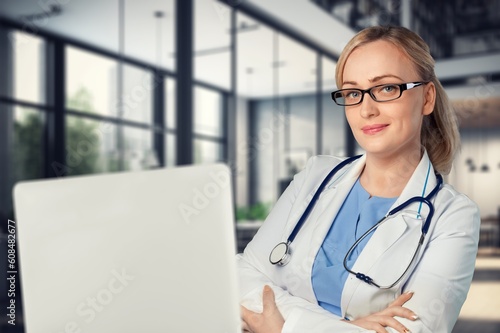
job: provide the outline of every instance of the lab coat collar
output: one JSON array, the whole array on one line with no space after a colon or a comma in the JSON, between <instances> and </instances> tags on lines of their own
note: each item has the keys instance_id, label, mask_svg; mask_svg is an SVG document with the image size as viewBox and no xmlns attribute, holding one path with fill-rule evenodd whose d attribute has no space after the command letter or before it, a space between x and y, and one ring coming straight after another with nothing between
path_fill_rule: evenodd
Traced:
<instances>
[{"instance_id":1,"label":"lab coat collar","mask_svg":"<svg viewBox=\"0 0 500 333\"><path fill-rule=\"evenodd\" d=\"M401 194L391 208L392 209L412 197L419 196L426 196L434 189L437 184L437 178L432 164L425 149L423 155L418 165Z\"/></svg>"},{"instance_id":2,"label":"lab coat collar","mask_svg":"<svg viewBox=\"0 0 500 333\"><path fill-rule=\"evenodd\" d=\"M338 175L335 175L328 185L326 186L325 193L332 189L336 189L338 187L342 187L346 186L350 189L358 178L364 168L366 161L366 154L363 154L360 158L356 160L342 170L339 170Z\"/></svg>"},{"instance_id":3,"label":"lab coat collar","mask_svg":"<svg viewBox=\"0 0 500 333\"><path fill-rule=\"evenodd\" d=\"M392 209L414 196L427 196L437 184L437 178L435 175L435 171L426 150L424 148L423 156L402 192L391 208ZM337 174L326 187L325 192L338 187L352 187L354 183L359 177L366 164L366 153L350 165L345 168L347 170L340 170L338 177ZM420 193L417 189L421 189Z\"/></svg>"}]
</instances>

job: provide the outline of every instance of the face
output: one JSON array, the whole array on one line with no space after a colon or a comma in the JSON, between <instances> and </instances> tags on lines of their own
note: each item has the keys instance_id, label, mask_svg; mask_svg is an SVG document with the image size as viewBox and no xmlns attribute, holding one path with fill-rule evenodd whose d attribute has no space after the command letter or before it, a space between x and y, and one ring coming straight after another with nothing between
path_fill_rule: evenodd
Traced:
<instances>
[{"instance_id":1,"label":"face","mask_svg":"<svg viewBox=\"0 0 500 333\"><path fill-rule=\"evenodd\" d=\"M430 114L434 109L435 91L433 83L429 83L403 92L399 99L386 102L375 102L367 92L361 104L345 107L346 117L356 139L360 146L370 155L377 155L383 157L396 157L402 154L412 154L416 149L420 150L420 134L423 116ZM377 85L386 84L417 82L421 80L410 60L405 57L395 45L385 41L376 41L364 45L354 50L347 59L343 74L342 89L351 88L367 89Z\"/></svg>"}]
</instances>

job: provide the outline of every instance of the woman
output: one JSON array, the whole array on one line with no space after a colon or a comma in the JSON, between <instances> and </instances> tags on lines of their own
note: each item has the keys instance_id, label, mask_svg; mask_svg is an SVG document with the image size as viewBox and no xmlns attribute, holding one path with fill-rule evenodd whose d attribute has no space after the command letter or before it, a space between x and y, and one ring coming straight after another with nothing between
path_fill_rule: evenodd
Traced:
<instances>
[{"instance_id":1,"label":"woman","mask_svg":"<svg viewBox=\"0 0 500 333\"><path fill-rule=\"evenodd\" d=\"M242 254L238 256L244 329L253 332L364 332L368 330L379 332L451 332L467 294L473 274L479 233L479 214L477 206L464 195L457 192L449 185L440 186L440 175L449 172L459 141L456 119L443 89L434 72L434 62L425 43L418 35L402 27L373 27L361 31L348 43L339 59L336 70L336 83L342 89L331 94L335 102L345 106L345 114L356 140L366 153L358 159L341 166L319 191L318 188L325 178L341 161L335 157L319 156L310 159L305 170L299 173L278 201L261 228ZM278 243L287 241L310 201L316 202L290 245L289 263L283 266L270 264L270 253ZM386 214L412 197L429 197L431 206L417 200L375 226ZM316 192L320 193L316 199L311 199Z\"/></svg>"}]
</instances>

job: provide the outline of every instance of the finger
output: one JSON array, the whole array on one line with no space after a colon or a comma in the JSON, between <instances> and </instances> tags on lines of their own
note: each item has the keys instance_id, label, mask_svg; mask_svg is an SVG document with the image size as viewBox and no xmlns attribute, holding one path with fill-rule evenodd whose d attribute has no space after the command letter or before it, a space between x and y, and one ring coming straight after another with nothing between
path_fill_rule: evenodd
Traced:
<instances>
[{"instance_id":1,"label":"finger","mask_svg":"<svg viewBox=\"0 0 500 333\"><path fill-rule=\"evenodd\" d=\"M381 311L378 313L387 316L394 317L396 316L408 319L413 321L418 319L418 315L416 315L416 313L409 309L405 307L396 306L392 306Z\"/></svg>"},{"instance_id":2,"label":"finger","mask_svg":"<svg viewBox=\"0 0 500 333\"><path fill-rule=\"evenodd\" d=\"M398 332L402 333L406 333L410 332L409 329L397 320L392 317L384 316L380 316L381 320L378 322L380 323L384 326L393 328L397 330Z\"/></svg>"},{"instance_id":3,"label":"finger","mask_svg":"<svg viewBox=\"0 0 500 333\"><path fill-rule=\"evenodd\" d=\"M241 320L241 324L242 332L251 332L251 331L247 323L243 320Z\"/></svg>"},{"instance_id":4,"label":"finger","mask_svg":"<svg viewBox=\"0 0 500 333\"><path fill-rule=\"evenodd\" d=\"M373 327L369 328L377 332L378 333L388 333L388 332L381 324L375 323L374 323Z\"/></svg>"},{"instance_id":5,"label":"finger","mask_svg":"<svg viewBox=\"0 0 500 333\"><path fill-rule=\"evenodd\" d=\"M241 317L245 323L250 322L256 313L250 310L249 310L243 306L240 306Z\"/></svg>"},{"instance_id":6,"label":"finger","mask_svg":"<svg viewBox=\"0 0 500 333\"><path fill-rule=\"evenodd\" d=\"M267 285L265 285L263 291L263 313L267 313L275 310L276 309L275 296L273 291L272 288Z\"/></svg>"},{"instance_id":7,"label":"finger","mask_svg":"<svg viewBox=\"0 0 500 333\"><path fill-rule=\"evenodd\" d=\"M264 319L262 315L262 314L254 312L242 306L240 306L240 310L241 312L242 318L246 323L252 333L254 331L256 327L259 327L262 323Z\"/></svg>"},{"instance_id":8,"label":"finger","mask_svg":"<svg viewBox=\"0 0 500 333\"><path fill-rule=\"evenodd\" d=\"M389 307L394 306L401 306L404 304L413 297L414 293L413 291L408 291L402 294L391 303L390 302Z\"/></svg>"}]
</instances>

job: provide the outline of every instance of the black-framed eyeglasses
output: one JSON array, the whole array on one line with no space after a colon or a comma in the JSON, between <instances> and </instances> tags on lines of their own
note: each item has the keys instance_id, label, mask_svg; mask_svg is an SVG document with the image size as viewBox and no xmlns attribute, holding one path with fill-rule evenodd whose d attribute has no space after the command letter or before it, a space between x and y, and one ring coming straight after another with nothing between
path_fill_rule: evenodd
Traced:
<instances>
[{"instance_id":1,"label":"black-framed eyeglasses","mask_svg":"<svg viewBox=\"0 0 500 333\"><path fill-rule=\"evenodd\" d=\"M388 84L378 85L365 90L353 88L337 90L331 93L331 96L335 103L341 106L353 106L362 103L365 93L368 93L374 101L381 102L385 102L394 100L400 98L403 92L422 85L429 82L409 82L411 83L393 84Z\"/></svg>"}]
</instances>

